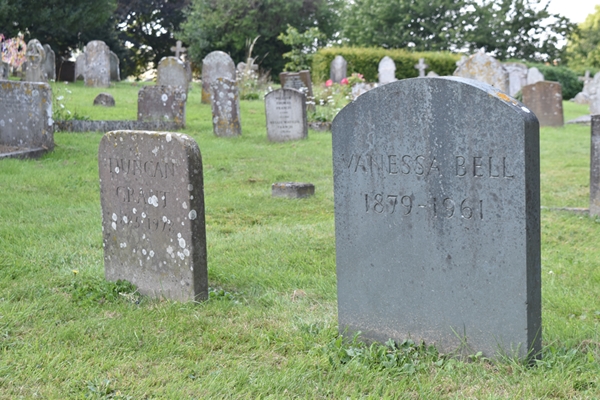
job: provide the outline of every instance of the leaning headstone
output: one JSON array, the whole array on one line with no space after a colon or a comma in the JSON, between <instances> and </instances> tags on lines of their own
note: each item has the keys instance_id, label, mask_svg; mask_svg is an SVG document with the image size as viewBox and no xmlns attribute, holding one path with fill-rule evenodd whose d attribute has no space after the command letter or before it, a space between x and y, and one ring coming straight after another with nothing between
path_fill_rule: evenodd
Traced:
<instances>
[{"instance_id":1,"label":"leaning headstone","mask_svg":"<svg viewBox=\"0 0 600 400\"><path fill-rule=\"evenodd\" d=\"M107 93L101 93L96 96L96 97L93 102L94 107L95 106L114 107L115 105L115 100L113 96L111 94Z\"/></svg>"},{"instance_id":2,"label":"leaning headstone","mask_svg":"<svg viewBox=\"0 0 600 400\"><path fill-rule=\"evenodd\" d=\"M136 131L113 131L104 135L100 143L98 155L101 199L105 276L108 281L126 280L137 286L139 293L181 301L205 300L208 294L202 160L196 142L189 136L177 133Z\"/></svg>"},{"instance_id":3,"label":"leaning headstone","mask_svg":"<svg viewBox=\"0 0 600 400\"><path fill-rule=\"evenodd\" d=\"M591 145L590 178L590 203L589 210L590 216L600 216L600 115L591 115Z\"/></svg>"},{"instance_id":4,"label":"leaning headstone","mask_svg":"<svg viewBox=\"0 0 600 400\"><path fill-rule=\"evenodd\" d=\"M267 136L270 141L281 142L285 141L305 139L308 133L306 97L303 93L297 90L285 88L272 91L265 96L265 108L267 132Z\"/></svg>"},{"instance_id":5,"label":"leaning headstone","mask_svg":"<svg viewBox=\"0 0 600 400\"><path fill-rule=\"evenodd\" d=\"M502 65L507 70L509 77L509 87L508 94L514 97L521 89L521 88L527 84L527 78L528 68L525 64L517 63L506 63Z\"/></svg>"},{"instance_id":6,"label":"leaning headstone","mask_svg":"<svg viewBox=\"0 0 600 400\"><path fill-rule=\"evenodd\" d=\"M384 56L380 61L378 68L379 83L384 84L396 81L395 74L396 69L395 62L388 56Z\"/></svg>"},{"instance_id":7,"label":"leaning headstone","mask_svg":"<svg viewBox=\"0 0 600 400\"><path fill-rule=\"evenodd\" d=\"M36 39L31 39L27 45L26 57L27 59L27 68L25 72L25 81L32 82L47 82L47 76L44 67L45 51L40 42Z\"/></svg>"},{"instance_id":8,"label":"leaning headstone","mask_svg":"<svg viewBox=\"0 0 600 400\"><path fill-rule=\"evenodd\" d=\"M217 80L211 84L211 100L213 123L213 131L216 136L223 137L241 136L239 92L235 81L224 78L217 78Z\"/></svg>"},{"instance_id":9,"label":"leaning headstone","mask_svg":"<svg viewBox=\"0 0 600 400\"><path fill-rule=\"evenodd\" d=\"M110 51L109 55L110 57L110 80L113 81L120 81L120 61L118 57L114 52Z\"/></svg>"},{"instance_id":10,"label":"leaning headstone","mask_svg":"<svg viewBox=\"0 0 600 400\"><path fill-rule=\"evenodd\" d=\"M50 86L46 83L30 82L2 81L0 85L0 148L7 147L17 152L22 151L24 155L38 156L54 148L52 109L52 94ZM0 153L8 153L12 151L0 151Z\"/></svg>"},{"instance_id":11,"label":"leaning headstone","mask_svg":"<svg viewBox=\"0 0 600 400\"><path fill-rule=\"evenodd\" d=\"M86 45L84 54L85 58L84 76L85 86L94 87L110 87L110 48L102 41L96 40L90 42Z\"/></svg>"},{"instance_id":12,"label":"leaning headstone","mask_svg":"<svg viewBox=\"0 0 600 400\"><path fill-rule=\"evenodd\" d=\"M138 121L174 121L181 127L185 127L186 109L186 102L187 96L185 90L180 87L156 85L154 86L144 86L138 93Z\"/></svg>"},{"instance_id":13,"label":"leaning headstone","mask_svg":"<svg viewBox=\"0 0 600 400\"><path fill-rule=\"evenodd\" d=\"M507 71L499 61L481 51L479 51L472 55L462 64L457 68L453 74L454 76L472 79L480 81L489 84L506 93L509 91L509 77Z\"/></svg>"},{"instance_id":14,"label":"leaning headstone","mask_svg":"<svg viewBox=\"0 0 600 400\"><path fill-rule=\"evenodd\" d=\"M337 55L331 63L330 66L330 79L335 83L340 83L342 79L347 78L347 62L342 55Z\"/></svg>"},{"instance_id":15,"label":"leaning headstone","mask_svg":"<svg viewBox=\"0 0 600 400\"><path fill-rule=\"evenodd\" d=\"M545 80L544 75L535 67L533 67L528 70L527 75L527 85L535 84L536 83Z\"/></svg>"},{"instance_id":16,"label":"leaning headstone","mask_svg":"<svg viewBox=\"0 0 600 400\"><path fill-rule=\"evenodd\" d=\"M522 88L522 101L526 107L534 113L538 119L541 126L563 126L564 122L562 98L562 91L561 84L557 82L541 81L531 85L527 85Z\"/></svg>"},{"instance_id":17,"label":"leaning headstone","mask_svg":"<svg viewBox=\"0 0 600 400\"><path fill-rule=\"evenodd\" d=\"M77 56L75 63L74 70L74 77L73 81L82 80L84 79L85 69L85 55L86 54L82 53Z\"/></svg>"},{"instance_id":18,"label":"leaning headstone","mask_svg":"<svg viewBox=\"0 0 600 400\"><path fill-rule=\"evenodd\" d=\"M187 92L189 84L188 76L186 71L184 62L175 57L170 56L168 57L163 57L158 65L157 72L157 85L181 87Z\"/></svg>"},{"instance_id":19,"label":"leaning headstone","mask_svg":"<svg viewBox=\"0 0 600 400\"><path fill-rule=\"evenodd\" d=\"M211 103L211 85L219 78L224 78L232 81L236 81L236 75L235 64L229 55L221 51L213 51L206 56L203 60L202 69L202 98L201 102L207 104Z\"/></svg>"},{"instance_id":20,"label":"leaning headstone","mask_svg":"<svg viewBox=\"0 0 600 400\"><path fill-rule=\"evenodd\" d=\"M43 46L45 53L45 57L43 63L44 67L44 71L48 80L55 81L56 79L56 59L55 54L50 45L46 44Z\"/></svg>"},{"instance_id":21,"label":"leaning headstone","mask_svg":"<svg viewBox=\"0 0 600 400\"><path fill-rule=\"evenodd\" d=\"M272 183L272 197L279 197L296 199L297 198L304 198L309 197L314 195L315 189L314 185L310 183L292 182L286 182L282 183Z\"/></svg>"},{"instance_id":22,"label":"leaning headstone","mask_svg":"<svg viewBox=\"0 0 600 400\"><path fill-rule=\"evenodd\" d=\"M541 306L539 125L535 115L523 105L492 86L472 80L450 77L407 79L381 86L359 97L339 112L332 126L339 329L346 337L360 331L365 339L381 341L410 339L435 345L443 352L461 351L475 354L480 351L486 357L500 354L519 357L538 356L541 346Z\"/></svg>"}]
</instances>

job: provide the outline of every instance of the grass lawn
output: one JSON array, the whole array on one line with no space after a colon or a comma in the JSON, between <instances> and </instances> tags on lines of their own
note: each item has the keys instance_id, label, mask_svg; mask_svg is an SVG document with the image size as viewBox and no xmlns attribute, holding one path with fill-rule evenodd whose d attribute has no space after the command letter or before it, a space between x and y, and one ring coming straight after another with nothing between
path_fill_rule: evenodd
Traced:
<instances>
[{"instance_id":1,"label":"grass lawn","mask_svg":"<svg viewBox=\"0 0 600 400\"><path fill-rule=\"evenodd\" d=\"M155 300L139 296L127 286L104 281L97 154L101 133L55 133L56 150L38 160L0 160L0 398L182 399L227 398L388 398L427 399L600 398L600 245L600 219L552 209L556 207L588 207L590 126L541 129L541 186L542 212L543 359L531 367L513 360L488 360L476 354L463 361L437 353L434 349L410 343L389 347L341 340L337 333L333 190L330 134L310 131L308 140L284 143L267 142L263 101L242 101L241 108L242 137L227 139L213 136L210 105L200 104L200 87L194 83L187 105L187 128L181 131L194 138L203 152L210 300L197 304ZM135 119L139 85L123 82L105 90L86 88L79 84L53 84L54 93L71 112L97 119ZM315 184L316 196L301 200L270 198L271 183L278 181L303 181ZM114 95L116 108L92 107L93 98L101 91ZM565 120L585 114L587 107L565 102Z\"/></svg>"}]
</instances>

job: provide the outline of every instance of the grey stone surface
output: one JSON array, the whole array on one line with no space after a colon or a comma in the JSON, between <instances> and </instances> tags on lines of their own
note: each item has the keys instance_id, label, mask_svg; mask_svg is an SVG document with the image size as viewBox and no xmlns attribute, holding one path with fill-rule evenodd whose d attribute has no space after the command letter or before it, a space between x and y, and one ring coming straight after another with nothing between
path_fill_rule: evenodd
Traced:
<instances>
[{"instance_id":1,"label":"grey stone surface","mask_svg":"<svg viewBox=\"0 0 600 400\"><path fill-rule=\"evenodd\" d=\"M168 131L178 129L184 127L174 121L145 121L123 120L67 120L65 121L54 121L54 130L68 132L107 132L119 130L136 130L155 131L153 130Z\"/></svg>"},{"instance_id":2,"label":"grey stone surface","mask_svg":"<svg viewBox=\"0 0 600 400\"><path fill-rule=\"evenodd\" d=\"M96 40L88 43L85 48L84 55L85 55L84 76L85 86L92 87L110 87L110 48L102 41Z\"/></svg>"},{"instance_id":3,"label":"grey stone surface","mask_svg":"<svg viewBox=\"0 0 600 400\"><path fill-rule=\"evenodd\" d=\"M137 286L140 293L181 301L203 300L208 297L206 245L203 186L203 172L200 152L195 141L188 136L178 133L131 131L112 131L103 136L98 151L105 273L106 279L111 281L126 280Z\"/></svg>"},{"instance_id":4,"label":"grey stone surface","mask_svg":"<svg viewBox=\"0 0 600 400\"><path fill-rule=\"evenodd\" d=\"M527 85L527 78L528 68L525 64L517 63L504 63L503 66L507 70L509 77L509 89L507 93L511 96L515 96L519 92L523 86Z\"/></svg>"},{"instance_id":5,"label":"grey stone surface","mask_svg":"<svg viewBox=\"0 0 600 400\"><path fill-rule=\"evenodd\" d=\"M528 70L527 75L527 85L534 84L541 81L544 81L544 75L535 67L533 67Z\"/></svg>"},{"instance_id":6,"label":"grey stone surface","mask_svg":"<svg viewBox=\"0 0 600 400\"><path fill-rule=\"evenodd\" d=\"M175 57L179 59L181 59L181 55L183 55L187 50L187 48L183 47L182 46L182 41L178 40L176 42L176 46L172 46L170 49L171 51L175 53Z\"/></svg>"},{"instance_id":7,"label":"grey stone surface","mask_svg":"<svg viewBox=\"0 0 600 400\"><path fill-rule=\"evenodd\" d=\"M116 82L121 80L120 75L120 61L118 57L114 52L110 51L109 55L110 59L110 80Z\"/></svg>"},{"instance_id":8,"label":"grey stone surface","mask_svg":"<svg viewBox=\"0 0 600 400\"><path fill-rule=\"evenodd\" d=\"M24 80L30 82L48 82L44 67L45 51L40 42L36 39L31 39L27 45L26 58L27 67L26 68Z\"/></svg>"},{"instance_id":9,"label":"grey stone surface","mask_svg":"<svg viewBox=\"0 0 600 400\"><path fill-rule=\"evenodd\" d=\"M495 356L498 351L526 358L529 349L537 356L541 346L539 127L536 116L522 104L487 84L467 79L450 77L408 79L381 86L364 94L340 111L332 126L339 328L346 337L360 330L366 340L410 339L436 345L443 352L459 350L473 354L480 351L486 356Z\"/></svg>"},{"instance_id":10,"label":"grey stone surface","mask_svg":"<svg viewBox=\"0 0 600 400\"><path fill-rule=\"evenodd\" d=\"M265 96L265 108L267 132L267 136L270 141L282 142L284 141L306 139L308 134L306 96L301 92L295 89L284 88L272 91Z\"/></svg>"},{"instance_id":11,"label":"grey stone surface","mask_svg":"<svg viewBox=\"0 0 600 400\"><path fill-rule=\"evenodd\" d=\"M82 53L77 56L75 63L74 70L74 77L73 81L82 80L84 79L85 69L85 62L86 62L84 53Z\"/></svg>"},{"instance_id":12,"label":"grey stone surface","mask_svg":"<svg viewBox=\"0 0 600 400\"><path fill-rule=\"evenodd\" d=\"M457 67L453 75L459 77L472 79L489 84L506 93L509 93L509 76L507 71L499 61L482 51L478 51L467 59L464 63Z\"/></svg>"},{"instance_id":13,"label":"grey stone surface","mask_svg":"<svg viewBox=\"0 0 600 400\"><path fill-rule=\"evenodd\" d=\"M10 64L4 62L0 60L0 79L7 80L8 80L10 72Z\"/></svg>"},{"instance_id":14,"label":"grey stone surface","mask_svg":"<svg viewBox=\"0 0 600 400\"><path fill-rule=\"evenodd\" d=\"M281 183L272 183L272 197L295 198L304 198L309 197L314 195L315 189L314 185L310 183L290 182L285 182Z\"/></svg>"},{"instance_id":15,"label":"grey stone surface","mask_svg":"<svg viewBox=\"0 0 600 400\"><path fill-rule=\"evenodd\" d=\"M568 124L575 124L590 125L591 123L591 115L584 115L571 120L569 120L565 123Z\"/></svg>"},{"instance_id":16,"label":"grey stone surface","mask_svg":"<svg viewBox=\"0 0 600 400\"><path fill-rule=\"evenodd\" d=\"M395 62L389 56L385 56L379 61L378 72L379 84L384 84L396 81L395 74L396 69Z\"/></svg>"},{"instance_id":17,"label":"grey stone surface","mask_svg":"<svg viewBox=\"0 0 600 400\"><path fill-rule=\"evenodd\" d=\"M48 80L52 81L56 80L56 59L55 54L50 45L47 44L43 45L45 53L45 57L43 63L43 68L45 73Z\"/></svg>"},{"instance_id":18,"label":"grey stone surface","mask_svg":"<svg viewBox=\"0 0 600 400\"><path fill-rule=\"evenodd\" d=\"M211 104L211 85L219 78L224 78L232 81L236 81L236 71L234 62L229 55L221 51L213 51L206 56L203 60L202 69L202 93L201 102L207 104Z\"/></svg>"},{"instance_id":19,"label":"grey stone surface","mask_svg":"<svg viewBox=\"0 0 600 400\"><path fill-rule=\"evenodd\" d=\"M50 86L46 83L6 81L0 81L0 146L10 146L19 150L36 149L52 150L54 147L52 111L52 94Z\"/></svg>"},{"instance_id":20,"label":"grey stone surface","mask_svg":"<svg viewBox=\"0 0 600 400\"><path fill-rule=\"evenodd\" d=\"M590 167L590 203L589 212L591 216L596 216L600 215L600 115L593 115L591 118L591 144Z\"/></svg>"},{"instance_id":21,"label":"grey stone surface","mask_svg":"<svg viewBox=\"0 0 600 400\"><path fill-rule=\"evenodd\" d=\"M173 121L183 128L185 125L187 95L184 89L180 87L156 85L157 86L144 86L138 93L138 121Z\"/></svg>"},{"instance_id":22,"label":"grey stone surface","mask_svg":"<svg viewBox=\"0 0 600 400\"><path fill-rule=\"evenodd\" d=\"M111 94L107 93L99 93L94 100L93 105L96 106L114 107L115 105L115 100L113 96Z\"/></svg>"},{"instance_id":23,"label":"grey stone surface","mask_svg":"<svg viewBox=\"0 0 600 400\"><path fill-rule=\"evenodd\" d=\"M216 136L224 137L241 136L240 110L239 99L239 92L235 81L224 78L216 78L218 79L210 85L211 94L210 98L211 102L213 122L213 131Z\"/></svg>"},{"instance_id":24,"label":"grey stone surface","mask_svg":"<svg viewBox=\"0 0 600 400\"><path fill-rule=\"evenodd\" d=\"M159 63L157 70L157 85L180 87L184 89L187 93L189 85L188 74L186 70L184 62L174 57L168 56L170 57L163 57Z\"/></svg>"},{"instance_id":25,"label":"grey stone surface","mask_svg":"<svg viewBox=\"0 0 600 400\"><path fill-rule=\"evenodd\" d=\"M335 83L340 83L342 79L347 77L347 62L342 55L337 55L331 63L330 66L330 79Z\"/></svg>"},{"instance_id":26,"label":"grey stone surface","mask_svg":"<svg viewBox=\"0 0 600 400\"><path fill-rule=\"evenodd\" d=\"M541 126L564 126L564 120L562 98L562 88L559 82L541 81L531 85L527 85L522 88L522 100L526 107L530 109L537 117Z\"/></svg>"},{"instance_id":27,"label":"grey stone surface","mask_svg":"<svg viewBox=\"0 0 600 400\"><path fill-rule=\"evenodd\" d=\"M298 72L284 72L280 73L280 79L281 87L284 88L296 89L302 92L306 95L307 108L311 111L315 111L315 106L311 75L309 70L305 70Z\"/></svg>"}]
</instances>

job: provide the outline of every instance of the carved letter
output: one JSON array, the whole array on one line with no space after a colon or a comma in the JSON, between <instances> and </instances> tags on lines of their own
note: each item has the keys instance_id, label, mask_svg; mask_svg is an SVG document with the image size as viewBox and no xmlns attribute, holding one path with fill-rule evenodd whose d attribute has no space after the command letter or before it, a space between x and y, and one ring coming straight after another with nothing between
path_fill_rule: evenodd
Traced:
<instances>
[{"instance_id":1,"label":"carved letter","mask_svg":"<svg viewBox=\"0 0 600 400\"><path fill-rule=\"evenodd\" d=\"M417 165L415 168L415 173L418 175L423 175L424 173L424 168L422 164L419 160L420 159L424 160L425 158L424 156L420 155L418 155L415 160Z\"/></svg>"},{"instance_id":2,"label":"carved letter","mask_svg":"<svg viewBox=\"0 0 600 400\"><path fill-rule=\"evenodd\" d=\"M465 176L467 172L465 167L465 163L466 161L464 157L460 156L456 156L456 176L460 177Z\"/></svg>"},{"instance_id":3,"label":"carved letter","mask_svg":"<svg viewBox=\"0 0 600 400\"><path fill-rule=\"evenodd\" d=\"M432 170L435 169L437 170L439 176L440 174L441 176L440 170L437 164L436 158L434 157L430 165L429 169L427 173L427 175L430 175Z\"/></svg>"},{"instance_id":4,"label":"carved letter","mask_svg":"<svg viewBox=\"0 0 600 400\"><path fill-rule=\"evenodd\" d=\"M396 161L396 155L388 155L388 167L389 165L388 172L389 174L394 175L398 173L398 171Z\"/></svg>"},{"instance_id":5,"label":"carved letter","mask_svg":"<svg viewBox=\"0 0 600 400\"><path fill-rule=\"evenodd\" d=\"M514 175L507 175L506 157L503 157L503 174L504 178L510 179L514 178Z\"/></svg>"},{"instance_id":6,"label":"carved letter","mask_svg":"<svg viewBox=\"0 0 600 400\"><path fill-rule=\"evenodd\" d=\"M492 161L493 157L489 157L489 177L492 178L497 178L501 175L494 175L492 170L493 166L493 162Z\"/></svg>"},{"instance_id":7,"label":"carved letter","mask_svg":"<svg viewBox=\"0 0 600 400\"><path fill-rule=\"evenodd\" d=\"M483 157L473 157L473 176L476 177L482 177L484 173L479 173L478 175L478 168L481 168L482 164L481 163L481 158Z\"/></svg>"},{"instance_id":8,"label":"carved letter","mask_svg":"<svg viewBox=\"0 0 600 400\"><path fill-rule=\"evenodd\" d=\"M403 164L401 172L404 174L409 174L411 170L410 165L407 163L411 161L411 157L408 155L404 155L402 158L402 162Z\"/></svg>"}]
</instances>

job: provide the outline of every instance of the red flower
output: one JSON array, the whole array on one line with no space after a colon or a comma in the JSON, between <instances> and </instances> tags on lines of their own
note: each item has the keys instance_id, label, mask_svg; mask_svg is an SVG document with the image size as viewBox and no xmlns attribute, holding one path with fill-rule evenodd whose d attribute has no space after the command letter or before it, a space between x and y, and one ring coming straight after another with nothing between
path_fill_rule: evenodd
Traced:
<instances>
[{"instance_id":1,"label":"red flower","mask_svg":"<svg viewBox=\"0 0 600 400\"><path fill-rule=\"evenodd\" d=\"M347 78L343 78L340 83L343 85L347 85L349 82Z\"/></svg>"},{"instance_id":2,"label":"red flower","mask_svg":"<svg viewBox=\"0 0 600 400\"><path fill-rule=\"evenodd\" d=\"M331 87L333 85L333 81L330 79L326 81L325 84L326 87Z\"/></svg>"}]
</instances>

